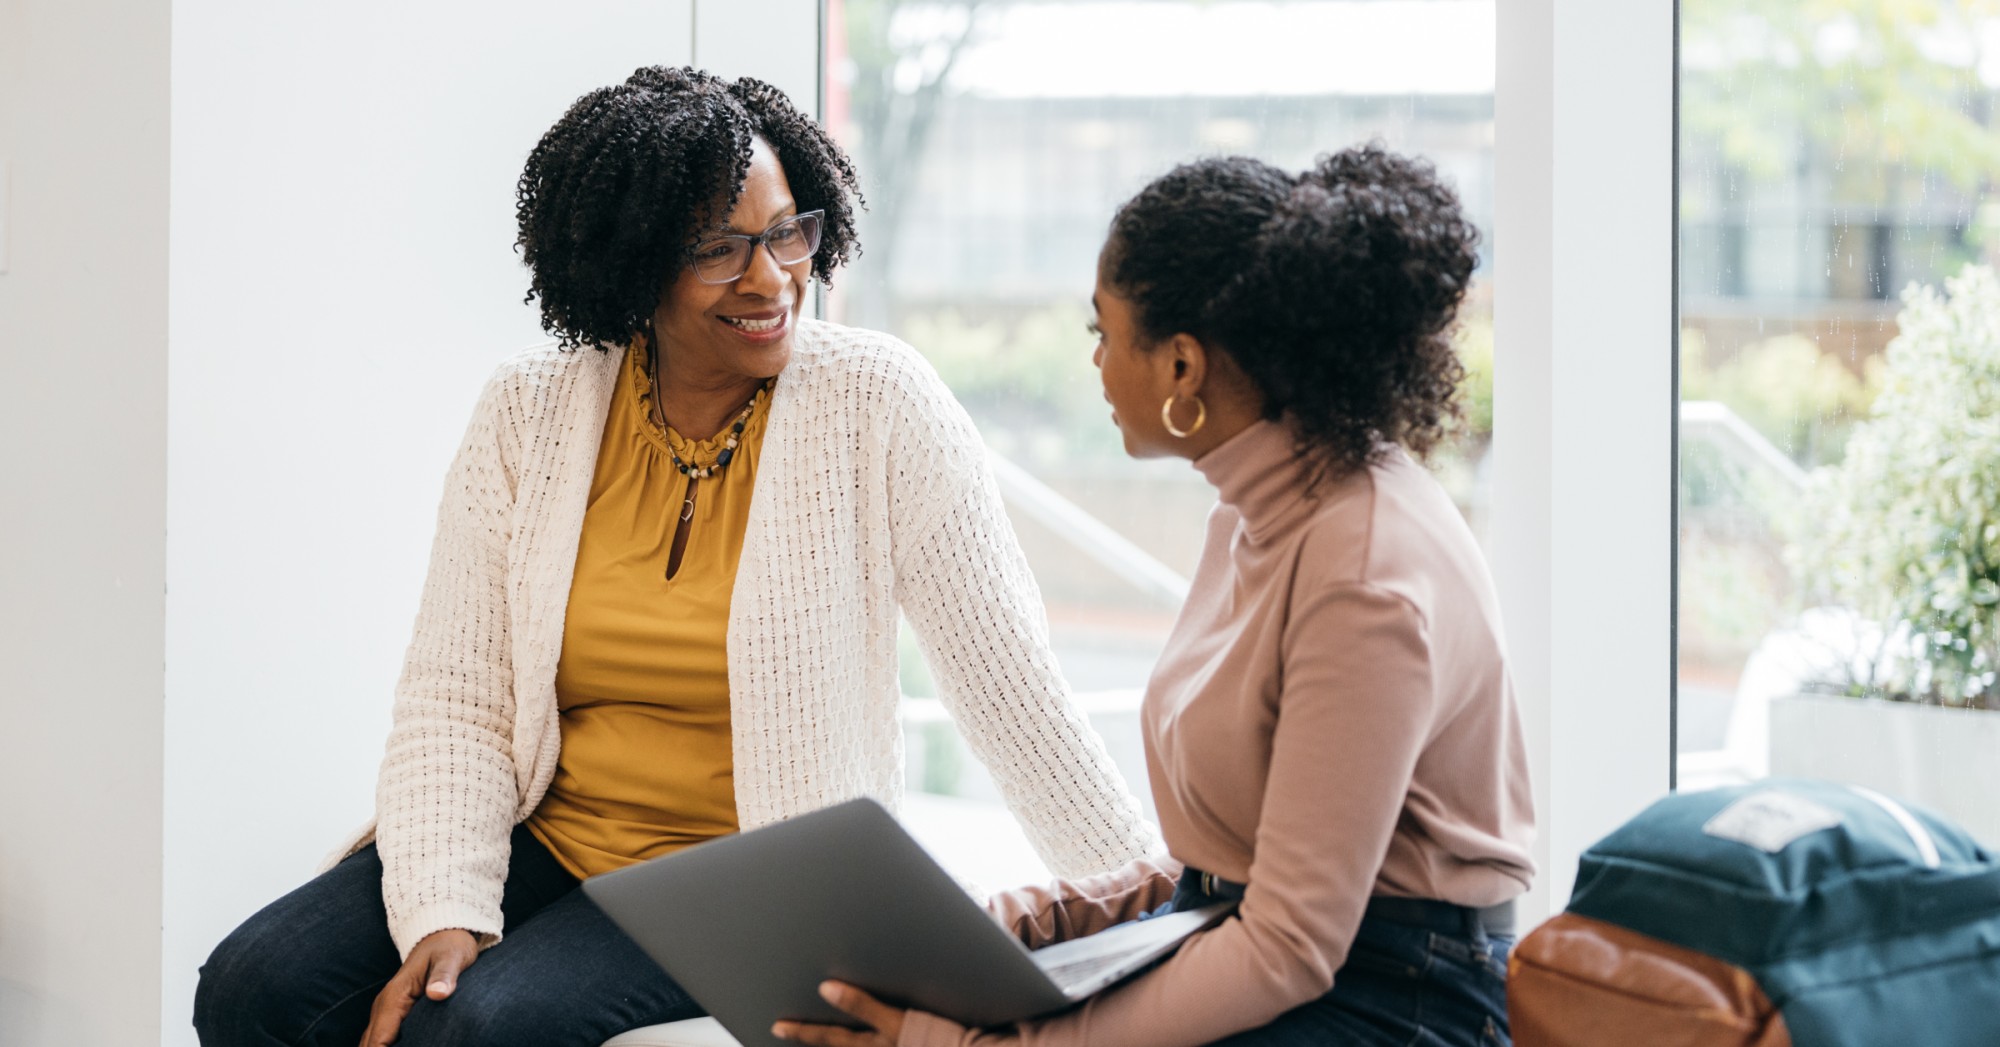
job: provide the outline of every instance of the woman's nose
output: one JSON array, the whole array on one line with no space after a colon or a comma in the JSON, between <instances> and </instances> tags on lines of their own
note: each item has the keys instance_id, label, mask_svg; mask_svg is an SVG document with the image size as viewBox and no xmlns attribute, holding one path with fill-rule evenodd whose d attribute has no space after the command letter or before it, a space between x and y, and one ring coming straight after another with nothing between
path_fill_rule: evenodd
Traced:
<instances>
[{"instance_id":1,"label":"woman's nose","mask_svg":"<svg viewBox=\"0 0 2000 1047\"><path fill-rule=\"evenodd\" d=\"M777 262L766 245L758 244L754 248L746 270L738 280L738 291L745 295L770 298L776 298L781 296L787 277L785 270Z\"/></svg>"}]
</instances>

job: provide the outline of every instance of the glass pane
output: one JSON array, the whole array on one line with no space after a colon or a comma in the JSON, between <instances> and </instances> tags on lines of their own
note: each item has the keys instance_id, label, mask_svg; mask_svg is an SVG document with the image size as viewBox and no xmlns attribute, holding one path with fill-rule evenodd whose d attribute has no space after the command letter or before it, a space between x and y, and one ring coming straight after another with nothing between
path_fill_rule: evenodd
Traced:
<instances>
[{"instance_id":1,"label":"glass pane","mask_svg":"<svg viewBox=\"0 0 2000 1047\"><path fill-rule=\"evenodd\" d=\"M1192 573L1213 492L1187 463L1128 460L1102 399L1085 328L1097 252L1115 206L1175 163L1214 153L1249 154L1297 171L1322 154L1371 139L1430 158L1458 190L1491 250L1494 0L1386 0L1270 3L1221 0L970 4L835 0L831 3L826 119L858 163L869 205L861 230L865 252L829 296L830 319L898 334L930 358L971 413L996 456L1014 522L1046 598L1061 663L1137 792L1147 792L1136 727L1136 700L1178 608L1177 578ZM1480 480L1490 424L1490 265L1483 265L1465 317L1469 430L1437 466L1477 528L1485 500ZM990 801L991 787L943 724L912 733L912 788ZM905 690L927 696L928 677L907 643ZM929 724L942 716L919 700L910 715Z\"/></svg>"},{"instance_id":2,"label":"glass pane","mask_svg":"<svg viewBox=\"0 0 2000 1047\"><path fill-rule=\"evenodd\" d=\"M1678 754L1683 788L1789 773L1861 783L1940 812L2000 843L2000 809L1992 805L2000 737L1995 628L2000 599L2000 292L1990 268L2000 259L2000 124L2000 3L1988 0L1683 0L1681 227L1682 399Z\"/></svg>"}]
</instances>

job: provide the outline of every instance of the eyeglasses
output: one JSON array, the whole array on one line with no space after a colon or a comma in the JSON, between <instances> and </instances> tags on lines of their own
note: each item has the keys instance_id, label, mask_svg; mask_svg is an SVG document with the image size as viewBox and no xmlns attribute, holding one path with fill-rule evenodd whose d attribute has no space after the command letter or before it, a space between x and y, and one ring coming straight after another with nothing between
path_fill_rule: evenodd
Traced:
<instances>
[{"instance_id":1,"label":"eyeglasses","mask_svg":"<svg viewBox=\"0 0 2000 1047\"><path fill-rule=\"evenodd\" d=\"M729 234L698 242L689 253L689 263L700 281L707 284L727 284L740 278L747 270L757 245L764 244L775 261L782 265L794 264L812 257L820 244L824 211L816 210L781 219L757 235Z\"/></svg>"}]
</instances>

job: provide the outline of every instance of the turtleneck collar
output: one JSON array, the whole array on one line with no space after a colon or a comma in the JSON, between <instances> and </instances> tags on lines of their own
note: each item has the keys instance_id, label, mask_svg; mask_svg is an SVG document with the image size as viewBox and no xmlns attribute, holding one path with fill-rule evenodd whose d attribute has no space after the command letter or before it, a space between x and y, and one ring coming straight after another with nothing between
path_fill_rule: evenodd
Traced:
<instances>
[{"instance_id":1,"label":"turtleneck collar","mask_svg":"<svg viewBox=\"0 0 2000 1047\"><path fill-rule=\"evenodd\" d=\"M1220 501L1237 511L1253 543L1268 540L1305 515L1313 504L1305 495L1295 437L1290 425L1260 419L1194 461L1194 466L1218 491ZM1323 486L1320 498L1333 492Z\"/></svg>"}]
</instances>

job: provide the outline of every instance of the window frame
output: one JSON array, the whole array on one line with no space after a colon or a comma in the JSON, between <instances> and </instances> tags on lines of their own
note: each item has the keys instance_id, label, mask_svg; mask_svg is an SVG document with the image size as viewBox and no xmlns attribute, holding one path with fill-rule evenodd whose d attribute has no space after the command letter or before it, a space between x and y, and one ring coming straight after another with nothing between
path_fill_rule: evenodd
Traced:
<instances>
[{"instance_id":1,"label":"window frame","mask_svg":"<svg viewBox=\"0 0 2000 1047\"><path fill-rule=\"evenodd\" d=\"M1580 0L1507 0L1499 8L1495 135L1496 227L1495 330L1493 561L1528 741L1540 827L1537 886L1525 902L1531 919L1562 909L1582 850L1673 788L1678 326L1676 247L1678 4L1672 0L1606 5Z\"/></svg>"}]
</instances>

